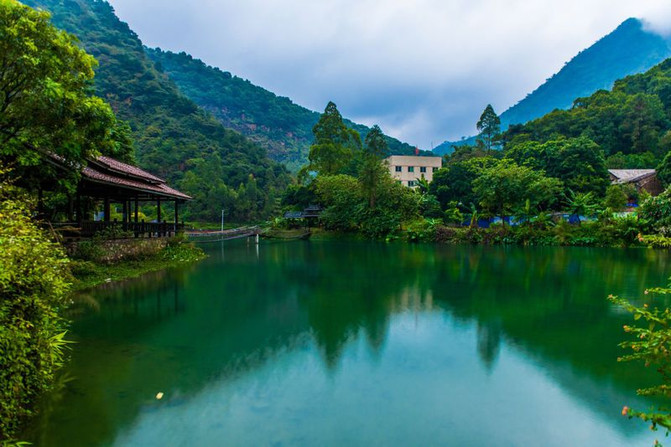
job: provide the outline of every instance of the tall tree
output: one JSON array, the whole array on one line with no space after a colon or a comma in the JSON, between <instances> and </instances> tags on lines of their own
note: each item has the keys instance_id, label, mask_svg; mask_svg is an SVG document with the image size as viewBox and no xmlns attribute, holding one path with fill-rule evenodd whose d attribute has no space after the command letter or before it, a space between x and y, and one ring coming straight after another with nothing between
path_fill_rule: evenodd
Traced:
<instances>
[{"instance_id":1,"label":"tall tree","mask_svg":"<svg viewBox=\"0 0 671 447\"><path fill-rule=\"evenodd\" d=\"M360 149L361 143L359 133L346 127L336 105L332 102L329 102L319 120L312 129L315 139L314 143L311 147L309 155L310 169L324 175L333 175L339 173L352 159L355 149Z\"/></svg>"},{"instance_id":2,"label":"tall tree","mask_svg":"<svg viewBox=\"0 0 671 447\"><path fill-rule=\"evenodd\" d=\"M489 103L481 115L476 127L479 132L478 140L488 152L495 146L496 146L501 134L500 127L501 122L499 117L495 112L492 106Z\"/></svg>"},{"instance_id":3,"label":"tall tree","mask_svg":"<svg viewBox=\"0 0 671 447\"><path fill-rule=\"evenodd\" d=\"M382 158L387 152L387 145L383 133L378 125L374 125L366 137L362 158L359 170L359 182L366 197L370 208L374 210L379 186L385 176L388 176L388 171L382 163Z\"/></svg>"}]
</instances>

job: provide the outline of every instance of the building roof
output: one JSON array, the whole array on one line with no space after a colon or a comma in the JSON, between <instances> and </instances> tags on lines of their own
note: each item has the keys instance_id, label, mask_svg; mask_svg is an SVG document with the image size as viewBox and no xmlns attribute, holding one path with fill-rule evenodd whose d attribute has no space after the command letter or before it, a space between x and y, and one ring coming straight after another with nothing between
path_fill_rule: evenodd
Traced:
<instances>
[{"instance_id":1,"label":"building roof","mask_svg":"<svg viewBox=\"0 0 671 447\"><path fill-rule=\"evenodd\" d=\"M440 156L417 156L397 155L393 155L386 158L391 164L414 165L431 165L442 165L443 158Z\"/></svg>"},{"instance_id":2,"label":"building roof","mask_svg":"<svg viewBox=\"0 0 671 447\"><path fill-rule=\"evenodd\" d=\"M641 180L656 174L656 171L653 169L612 169L608 171L614 179L613 183L618 184L634 183Z\"/></svg>"},{"instance_id":3,"label":"building roof","mask_svg":"<svg viewBox=\"0 0 671 447\"><path fill-rule=\"evenodd\" d=\"M159 178L146 173L150 178L142 178L137 175L137 171L144 173L144 171L114 160L115 164L115 169L101 169L100 164L94 163L82 169L82 178L91 182L133 190L137 192L171 199L186 200L191 200L191 197L175 189L170 187L163 181L159 183L154 180ZM123 169L124 166L134 168L126 173Z\"/></svg>"},{"instance_id":4,"label":"building roof","mask_svg":"<svg viewBox=\"0 0 671 447\"><path fill-rule=\"evenodd\" d=\"M68 164L64 158L51 152L42 151L48 156L47 160L64 169L80 170L82 177L82 181L86 186L83 193L98 197L109 197L112 187L116 196L130 198L146 199L165 198L175 200L191 200L191 197L175 189L168 186L164 180L139 168L102 155L87 161L88 165L84 167L77 165Z\"/></svg>"},{"instance_id":5,"label":"building roof","mask_svg":"<svg viewBox=\"0 0 671 447\"><path fill-rule=\"evenodd\" d=\"M127 164L106 156L99 156L93 160L89 160L89 166L96 165L105 170L111 171L126 177L134 177L138 179L157 184L166 183L164 180L137 167Z\"/></svg>"}]
</instances>

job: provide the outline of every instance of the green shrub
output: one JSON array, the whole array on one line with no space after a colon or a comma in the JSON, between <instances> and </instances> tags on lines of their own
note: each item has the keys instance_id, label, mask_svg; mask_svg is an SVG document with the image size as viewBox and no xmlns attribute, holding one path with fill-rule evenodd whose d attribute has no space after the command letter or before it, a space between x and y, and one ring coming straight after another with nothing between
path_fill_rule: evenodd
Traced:
<instances>
[{"instance_id":1,"label":"green shrub","mask_svg":"<svg viewBox=\"0 0 671 447\"><path fill-rule=\"evenodd\" d=\"M639 211L639 217L645 221L650 223L650 230L657 231L664 227L671 227L671 187L656 197L651 197L644 201Z\"/></svg>"},{"instance_id":2,"label":"green shrub","mask_svg":"<svg viewBox=\"0 0 671 447\"><path fill-rule=\"evenodd\" d=\"M648 235L641 237L641 242L652 248L668 249L671 248L671 238L659 235Z\"/></svg>"},{"instance_id":3,"label":"green shrub","mask_svg":"<svg viewBox=\"0 0 671 447\"><path fill-rule=\"evenodd\" d=\"M63 362L64 334L67 324L59 315L59 311L64 305L70 285L67 260L60 246L50 242L29 218L27 210L12 200L0 199L0 440L11 438L25 419L33 414L35 399L51 385L55 371Z\"/></svg>"}]
</instances>

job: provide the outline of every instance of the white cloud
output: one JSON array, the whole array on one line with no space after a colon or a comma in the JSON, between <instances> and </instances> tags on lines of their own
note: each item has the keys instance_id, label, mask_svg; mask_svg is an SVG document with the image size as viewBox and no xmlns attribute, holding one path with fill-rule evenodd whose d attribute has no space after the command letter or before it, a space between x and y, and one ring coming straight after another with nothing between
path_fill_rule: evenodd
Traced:
<instances>
[{"instance_id":1,"label":"white cloud","mask_svg":"<svg viewBox=\"0 0 671 447\"><path fill-rule=\"evenodd\" d=\"M647 18L652 29L671 33L671 4L666 0L510 0L386 0L245 0L204 0L195 3L184 0L110 0L120 17L129 23L147 45L188 52L210 64L218 66L319 112L329 100L335 100L344 116L363 121L374 119L390 134L422 147L471 133L482 109L490 102L499 113L521 99L559 69L567 60L612 30L629 16Z\"/></svg>"}]
</instances>

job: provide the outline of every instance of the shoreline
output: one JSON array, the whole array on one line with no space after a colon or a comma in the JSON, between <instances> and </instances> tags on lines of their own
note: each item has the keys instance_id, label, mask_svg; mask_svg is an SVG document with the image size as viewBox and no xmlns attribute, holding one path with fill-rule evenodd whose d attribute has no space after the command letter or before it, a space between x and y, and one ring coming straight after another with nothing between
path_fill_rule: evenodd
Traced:
<instances>
[{"instance_id":1,"label":"shoreline","mask_svg":"<svg viewBox=\"0 0 671 447\"><path fill-rule=\"evenodd\" d=\"M174 244L169 244L154 253L137 258L126 259L122 257L115 262L105 263L93 260L71 259L70 266L73 278L71 292L74 293L93 288L105 284L116 283L142 276L147 273L159 271L178 266L198 262L208 257L205 253L191 242L179 241Z\"/></svg>"}]
</instances>

